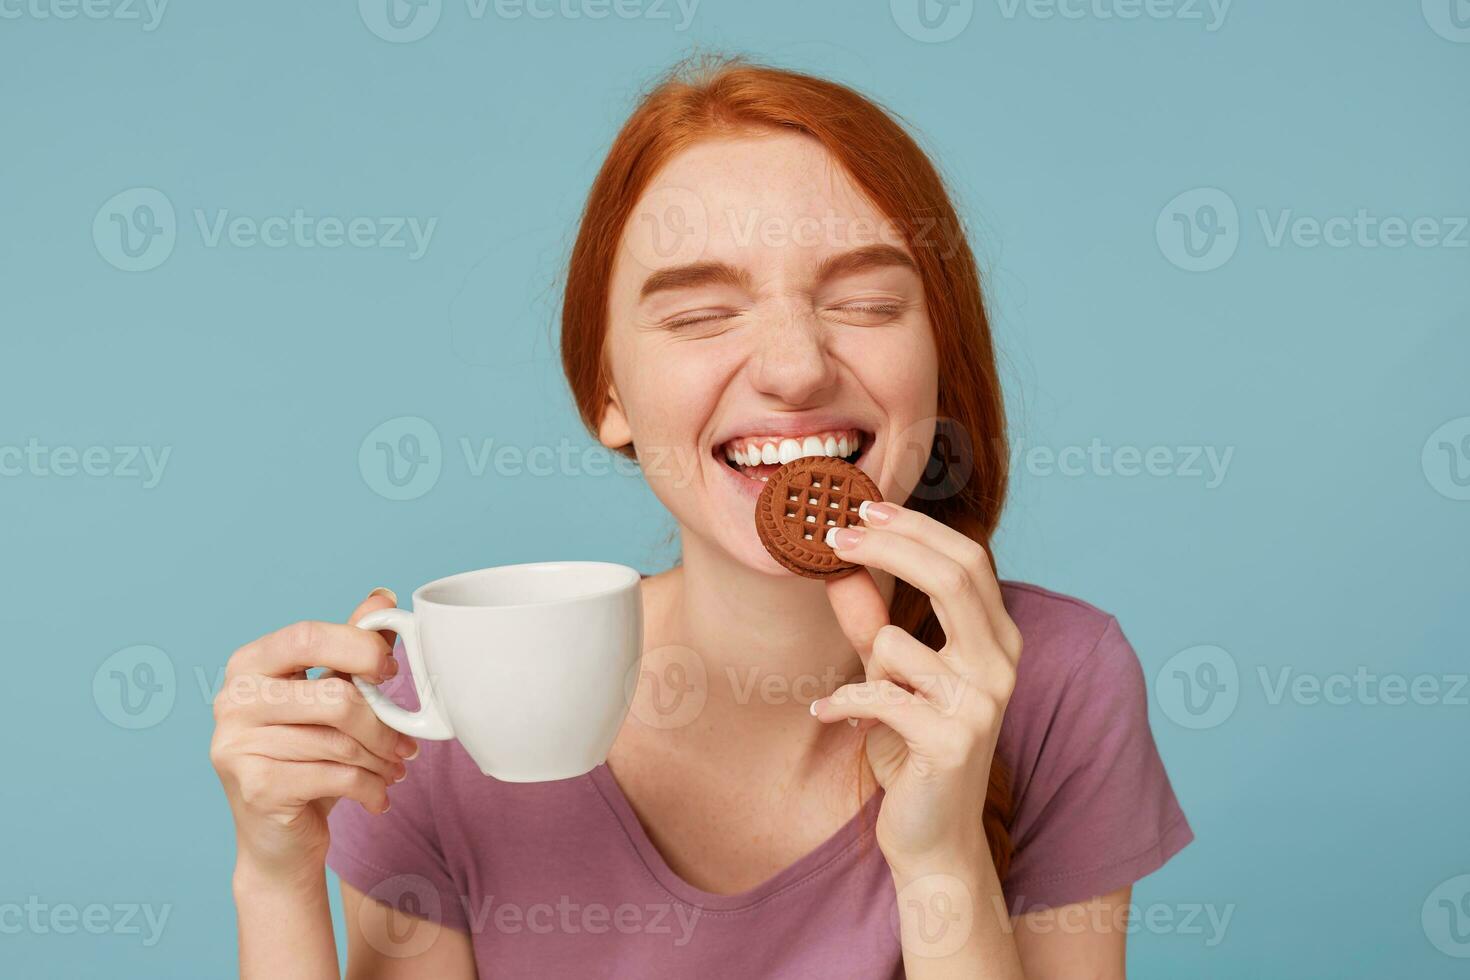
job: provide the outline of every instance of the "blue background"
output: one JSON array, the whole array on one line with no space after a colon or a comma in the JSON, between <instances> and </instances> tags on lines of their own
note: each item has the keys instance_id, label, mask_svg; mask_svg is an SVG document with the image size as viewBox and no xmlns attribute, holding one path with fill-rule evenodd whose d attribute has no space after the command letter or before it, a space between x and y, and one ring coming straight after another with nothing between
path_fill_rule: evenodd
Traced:
<instances>
[{"instance_id":1,"label":"blue background","mask_svg":"<svg viewBox=\"0 0 1470 980\"><path fill-rule=\"evenodd\" d=\"M1155 735L1199 840L1134 892L1140 906L1231 910L1223 942L1182 928L1143 929L1129 944L1135 977L1464 976L1470 906L1446 919L1470 887L1465 702L1392 705L1354 691L1340 704L1272 693L1280 675L1430 675L1446 694L1466 669L1470 445L1470 249L1460 246L1274 245L1259 216L1450 218L1470 214L1464 105L1470 49L1436 2L1235 4L1214 31L1206 19L1039 16L1001 0L959 4L964 29L941 43L908 34L886 2L703 0L686 30L673 18L474 17L464 0L445 0L433 30L410 44L382 39L353 4L170 4L153 31L137 20L39 17L49 0L30 0L0 21L0 447L172 447L162 479L23 471L0 477L0 621L8 647L4 718L10 771L0 782L0 902L170 904L163 936L0 931L6 975L221 976L235 972L230 816L207 758L216 674L236 645L297 618L341 618L376 584L400 591L461 568L555 557L598 557L658 570L673 558L670 521L637 478L473 474L461 446L590 446L565 393L554 349L557 284L583 197L613 133L649 79L695 48L737 52L855 83L905 117L952 181L987 277L1016 438L1024 450L1087 445L1232 449L1226 476L1060 474L1020 458L997 554L1004 574L1081 596L1119 616L1150 677ZM428 249L208 246L193 215L315 215L437 218ZM387 500L358 450L375 426L405 416L425 419L441 439L439 479L416 500ZM177 243L155 269L129 273L94 221L112 196L133 188L157 188L177 212ZM1218 188L1238 210L1205 271L1187 271L1166 233L1180 213L1203 235L1210 215L1170 200L1195 188ZM152 647L154 701L118 702L137 645ZM1226 699L1193 728L1202 694Z\"/></svg>"}]
</instances>

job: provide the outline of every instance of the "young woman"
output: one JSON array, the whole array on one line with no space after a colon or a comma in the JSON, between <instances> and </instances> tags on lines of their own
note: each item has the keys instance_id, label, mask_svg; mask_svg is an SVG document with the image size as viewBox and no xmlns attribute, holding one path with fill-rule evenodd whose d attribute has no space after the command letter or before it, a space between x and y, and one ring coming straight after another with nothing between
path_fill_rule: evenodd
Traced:
<instances>
[{"instance_id":1,"label":"young woman","mask_svg":"<svg viewBox=\"0 0 1470 980\"><path fill-rule=\"evenodd\" d=\"M974 259L935 167L890 115L852 90L816 77L723 61L680 70L646 96L618 135L591 191L570 262L563 313L563 363L582 417L604 445L633 456L681 529L681 563L643 581L646 642L642 682L607 764L580 779L512 785L484 777L454 741L416 744L381 725L343 676L306 679L309 666L384 679L404 704L416 701L387 637L342 624L300 623L246 644L231 657L211 753L235 815L241 973L247 977L338 975L323 864L341 875L352 977L842 977L1122 978L1130 888L1191 840L1148 728L1141 666L1113 617L1073 598L996 578L987 548L1005 496L1007 454L1001 393ZM831 583L800 579L776 564L757 539L752 511L764 477L793 454L844 455L876 480L886 501L833 543L860 571ZM396 601L378 588L348 620Z\"/></svg>"}]
</instances>

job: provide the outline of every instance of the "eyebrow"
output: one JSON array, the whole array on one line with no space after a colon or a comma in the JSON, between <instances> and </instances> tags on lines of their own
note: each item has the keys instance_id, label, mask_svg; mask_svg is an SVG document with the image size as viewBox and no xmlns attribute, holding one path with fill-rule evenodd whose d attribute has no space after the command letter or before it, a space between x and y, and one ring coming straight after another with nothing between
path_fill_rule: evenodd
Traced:
<instances>
[{"instance_id":1,"label":"eyebrow","mask_svg":"<svg viewBox=\"0 0 1470 980\"><path fill-rule=\"evenodd\" d=\"M656 271L644 280L640 292L640 300L659 292L710 285L729 285L749 291L751 284L747 273L726 263L713 261L686 264ZM875 244L855 249L827 258L820 264L814 277L817 282L873 268L897 266L917 271L914 261L902 250L888 244Z\"/></svg>"},{"instance_id":2,"label":"eyebrow","mask_svg":"<svg viewBox=\"0 0 1470 980\"><path fill-rule=\"evenodd\" d=\"M743 271L722 262L707 261L677 266L654 272L643 282L640 293L640 300L658 292L709 285L730 285L749 290L750 284L748 275Z\"/></svg>"},{"instance_id":3,"label":"eyebrow","mask_svg":"<svg viewBox=\"0 0 1470 980\"><path fill-rule=\"evenodd\" d=\"M917 272L915 264L908 254L894 246L886 244L873 244L835 255L824 260L818 268L815 280L821 282L843 275L875 268L898 266Z\"/></svg>"}]
</instances>

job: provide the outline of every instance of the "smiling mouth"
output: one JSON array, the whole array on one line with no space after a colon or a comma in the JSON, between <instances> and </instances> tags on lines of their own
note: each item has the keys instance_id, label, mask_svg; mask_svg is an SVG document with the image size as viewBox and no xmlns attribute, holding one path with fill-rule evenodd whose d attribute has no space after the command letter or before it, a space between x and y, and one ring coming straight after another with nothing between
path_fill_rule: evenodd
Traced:
<instances>
[{"instance_id":1,"label":"smiling mouth","mask_svg":"<svg viewBox=\"0 0 1470 980\"><path fill-rule=\"evenodd\" d=\"M724 459L725 464L747 478L764 482L782 465L795 459L814 456L840 458L854 464L872 441L872 435L859 429L841 429L816 432L799 436L740 436L715 448L715 455Z\"/></svg>"}]
</instances>

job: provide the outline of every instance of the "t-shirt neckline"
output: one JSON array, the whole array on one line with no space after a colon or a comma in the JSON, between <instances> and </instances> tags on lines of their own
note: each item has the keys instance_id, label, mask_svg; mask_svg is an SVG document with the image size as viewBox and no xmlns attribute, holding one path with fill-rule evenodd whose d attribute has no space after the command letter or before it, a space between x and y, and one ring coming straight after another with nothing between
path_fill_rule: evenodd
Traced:
<instances>
[{"instance_id":1,"label":"t-shirt neckline","mask_svg":"<svg viewBox=\"0 0 1470 980\"><path fill-rule=\"evenodd\" d=\"M705 891L687 882L669 866L652 841L608 766L604 762L590 772L590 780L619 822L629 842L648 871L673 898L697 908L733 912L750 910L779 895L812 882L838 860L861 844L878 853L876 841L871 840L873 824L883 795L882 788L877 788L854 815L833 834L797 860L746 891L727 895Z\"/></svg>"}]
</instances>

